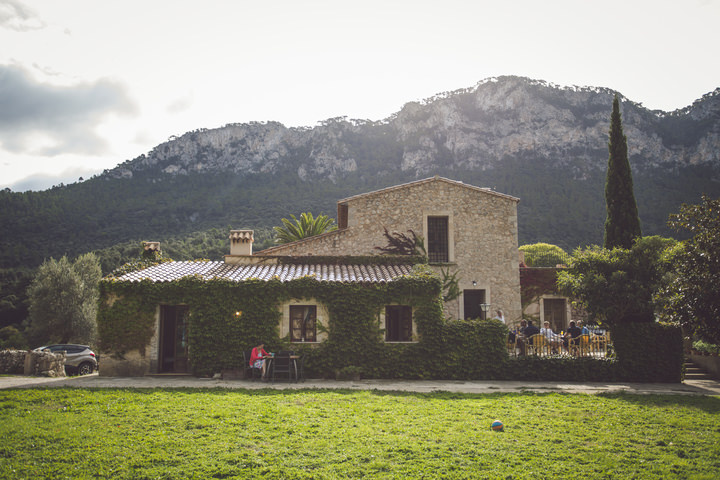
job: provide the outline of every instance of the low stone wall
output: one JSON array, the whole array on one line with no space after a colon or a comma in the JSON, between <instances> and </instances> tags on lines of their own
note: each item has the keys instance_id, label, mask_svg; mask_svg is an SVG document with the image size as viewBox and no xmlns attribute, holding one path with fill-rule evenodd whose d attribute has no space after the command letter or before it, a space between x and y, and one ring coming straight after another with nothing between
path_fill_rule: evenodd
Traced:
<instances>
[{"instance_id":1,"label":"low stone wall","mask_svg":"<svg viewBox=\"0 0 720 480\"><path fill-rule=\"evenodd\" d=\"M25 358L28 351L22 350L0 350L0 374L13 374L20 375L24 374L25 364Z\"/></svg>"},{"instance_id":2,"label":"low stone wall","mask_svg":"<svg viewBox=\"0 0 720 480\"><path fill-rule=\"evenodd\" d=\"M24 375L33 376L60 377L66 376L64 366L65 366L66 356L64 352L60 353L42 352L28 351L25 356L24 371Z\"/></svg>"},{"instance_id":3,"label":"low stone wall","mask_svg":"<svg viewBox=\"0 0 720 480\"><path fill-rule=\"evenodd\" d=\"M102 353L102 368L99 369L99 376L118 377L130 377L143 376L149 373L150 367L149 360L136 350L121 354Z\"/></svg>"},{"instance_id":4,"label":"low stone wall","mask_svg":"<svg viewBox=\"0 0 720 480\"><path fill-rule=\"evenodd\" d=\"M709 375L716 379L720 379L720 356L708 355L701 355L692 354L688 355L692 362L701 368L707 371Z\"/></svg>"}]
</instances>

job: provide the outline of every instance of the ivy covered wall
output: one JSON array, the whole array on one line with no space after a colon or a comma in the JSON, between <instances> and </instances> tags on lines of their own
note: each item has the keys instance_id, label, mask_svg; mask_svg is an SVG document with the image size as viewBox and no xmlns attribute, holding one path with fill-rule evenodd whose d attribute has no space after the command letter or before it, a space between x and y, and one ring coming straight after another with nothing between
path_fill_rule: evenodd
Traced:
<instances>
[{"instance_id":1,"label":"ivy covered wall","mask_svg":"<svg viewBox=\"0 0 720 480\"><path fill-rule=\"evenodd\" d=\"M490 365L503 364L507 359L504 349L506 330L499 322L446 321L443 317L440 280L427 266L417 265L412 275L397 278L392 282L367 284L318 281L312 276L286 282L254 280L239 282L188 277L172 282L129 282L107 279L101 282L101 299L98 317L101 352L113 355L138 349L144 356L155 331L157 305L187 305L190 311L188 338L192 372L197 375L208 375L225 369L242 367L242 352L261 342L270 350L292 349L306 353L308 373L320 376L334 376L336 371L348 366L360 367L364 378L458 378L469 374L478 379L488 374ZM289 337L279 337L280 310L278 306L289 299L314 298L328 309L329 319L327 330L327 340L318 344L290 344ZM411 305L419 341L411 343L386 343L378 322L380 312L388 304Z\"/></svg>"},{"instance_id":2,"label":"ivy covered wall","mask_svg":"<svg viewBox=\"0 0 720 480\"><path fill-rule=\"evenodd\" d=\"M150 281L130 282L106 279L100 283L101 298L98 319L101 356L115 356L137 350L149 361L149 345L155 334L158 305L187 305L190 311L188 338L192 372L197 375L207 375L243 366L243 352L262 341L269 350L293 349L307 354L306 372L311 376L331 378L344 367L360 367L363 378L450 379L504 379L598 381L680 381L682 365L681 337L678 328L653 324L643 325L643 332L613 331L618 359L564 358L508 358L506 349L507 327L496 320L450 320L443 317L441 279L426 266L418 265L412 274L387 283L366 284L317 281L314 277L305 277L287 282L254 280L238 282L187 277L174 282L154 283ZM289 300L314 298L327 308L329 320L326 329L327 339L317 344L291 344L288 337L280 337L279 328L282 315L278 307ZM385 343L378 317L384 307L391 304L411 305L419 341L410 343ZM642 354L637 349L636 338L644 338Z\"/></svg>"}]
</instances>

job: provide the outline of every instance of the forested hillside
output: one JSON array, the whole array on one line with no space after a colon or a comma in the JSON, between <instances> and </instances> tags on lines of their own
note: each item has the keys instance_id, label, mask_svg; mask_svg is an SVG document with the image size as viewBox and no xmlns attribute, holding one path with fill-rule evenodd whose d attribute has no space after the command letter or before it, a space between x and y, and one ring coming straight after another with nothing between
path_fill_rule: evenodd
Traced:
<instances>
[{"instance_id":1,"label":"forested hillside","mask_svg":"<svg viewBox=\"0 0 720 480\"><path fill-rule=\"evenodd\" d=\"M0 192L0 314L0 327L23 317L22 292L34 268L47 258L96 251L102 256L104 274L138 253L140 240L160 240L167 255L177 259L201 257L218 259L228 251L227 235L230 228L250 228L259 231L260 245L269 242L269 229L286 216L307 211L335 216L335 201L348 196L437 174L519 197L519 244L542 242L556 244L571 252L577 246L601 243L605 213L603 191L608 154L607 138L613 91L600 88L563 88L515 76L486 80L471 88L441 94L423 101L407 103L397 114L381 121L329 119L312 128L288 128L278 123L231 124L219 129L200 129L171 139L143 155L85 181L40 192ZM622 97L622 111L643 234L673 235L665 225L669 214L678 211L681 202L697 203L702 193L720 197L720 88L687 107L674 112L651 111Z\"/></svg>"}]
</instances>

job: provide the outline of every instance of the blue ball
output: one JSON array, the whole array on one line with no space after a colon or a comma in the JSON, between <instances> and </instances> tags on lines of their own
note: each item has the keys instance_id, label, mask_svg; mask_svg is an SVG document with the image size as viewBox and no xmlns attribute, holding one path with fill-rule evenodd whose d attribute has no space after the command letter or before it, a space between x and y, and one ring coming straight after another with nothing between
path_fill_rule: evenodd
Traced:
<instances>
[{"instance_id":1,"label":"blue ball","mask_svg":"<svg viewBox=\"0 0 720 480\"><path fill-rule=\"evenodd\" d=\"M494 420L491 425L491 429L494 431L503 431L504 427L503 423L499 420Z\"/></svg>"}]
</instances>

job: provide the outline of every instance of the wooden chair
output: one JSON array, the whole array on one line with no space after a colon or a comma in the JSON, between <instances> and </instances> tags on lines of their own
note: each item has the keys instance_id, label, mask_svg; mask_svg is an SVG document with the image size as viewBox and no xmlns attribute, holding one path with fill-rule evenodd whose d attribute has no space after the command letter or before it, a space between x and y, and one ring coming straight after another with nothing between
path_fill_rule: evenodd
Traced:
<instances>
[{"instance_id":1,"label":"wooden chair","mask_svg":"<svg viewBox=\"0 0 720 480\"><path fill-rule=\"evenodd\" d=\"M578 356L590 356L590 335L584 334L576 338L576 347Z\"/></svg>"},{"instance_id":2,"label":"wooden chair","mask_svg":"<svg viewBox=\"0 0 720 480\"><path fill-rule=\"evenodd\" d=\"M592 335L590 339L590 348L592 356L603 357L607 357L607 337L604 335Z\"/></svg>"},{"instance_id":3,"label":"wooden chair","mask_svg":"<svg viewBox=\"0 0 720 480\"><path fill-rule=\"evenodd\" d=\"M302 381L304 382L305 381L304 370L304 365L306 357L306 354L302 353L298 359L297 360L297 376L296 381L298 382Z\"/></svg>"},{"instance_id":4,"label":"wooden chair","mask_svg":"<svg viewBox=\"0 0 720 480\"><path fill-rule=\"evenodd\" d=\"M288 381L291 381L296 370L296 363L290 358L292 352L280 351L273 357L272 364L272 382L274 383L277 374L288 374Z\"/></svg>"},{"instance_id":5,"label":"wooden chair","mask_svg":"<svg viewBox=\"0 0 720 480\"><path fill-rule=\"evenodd\" d=\"M262 374L262 370L253 367L249 364L251 355L251 351L243 351L244 376L246 379L249 378L251 379L260 378Z\"/></svg>"},{"instance_id":6,"label":"wooden chair","mask_svg":"<svg viewBox=\"0 0 720 480\"><path fill-rule=\"evenodd\" d=\"M543 355L550 355L552 347L550 343L546 336L542 334L535 334L530 337L526 342L526 354L529 355L533 354L542 356Z\"/></svg>"},{"instance_id":7,"label":"wooden chair","mask_svg":"<svg viewBox=\"0 0 720 480\"><path fill-rule=\"evenodd\" d=\"M514 335L508 336L507 345L507 351L509 356L513 356L513 357L517 356L517 335L513 334Z\"/></svg>"}]
</instances>

